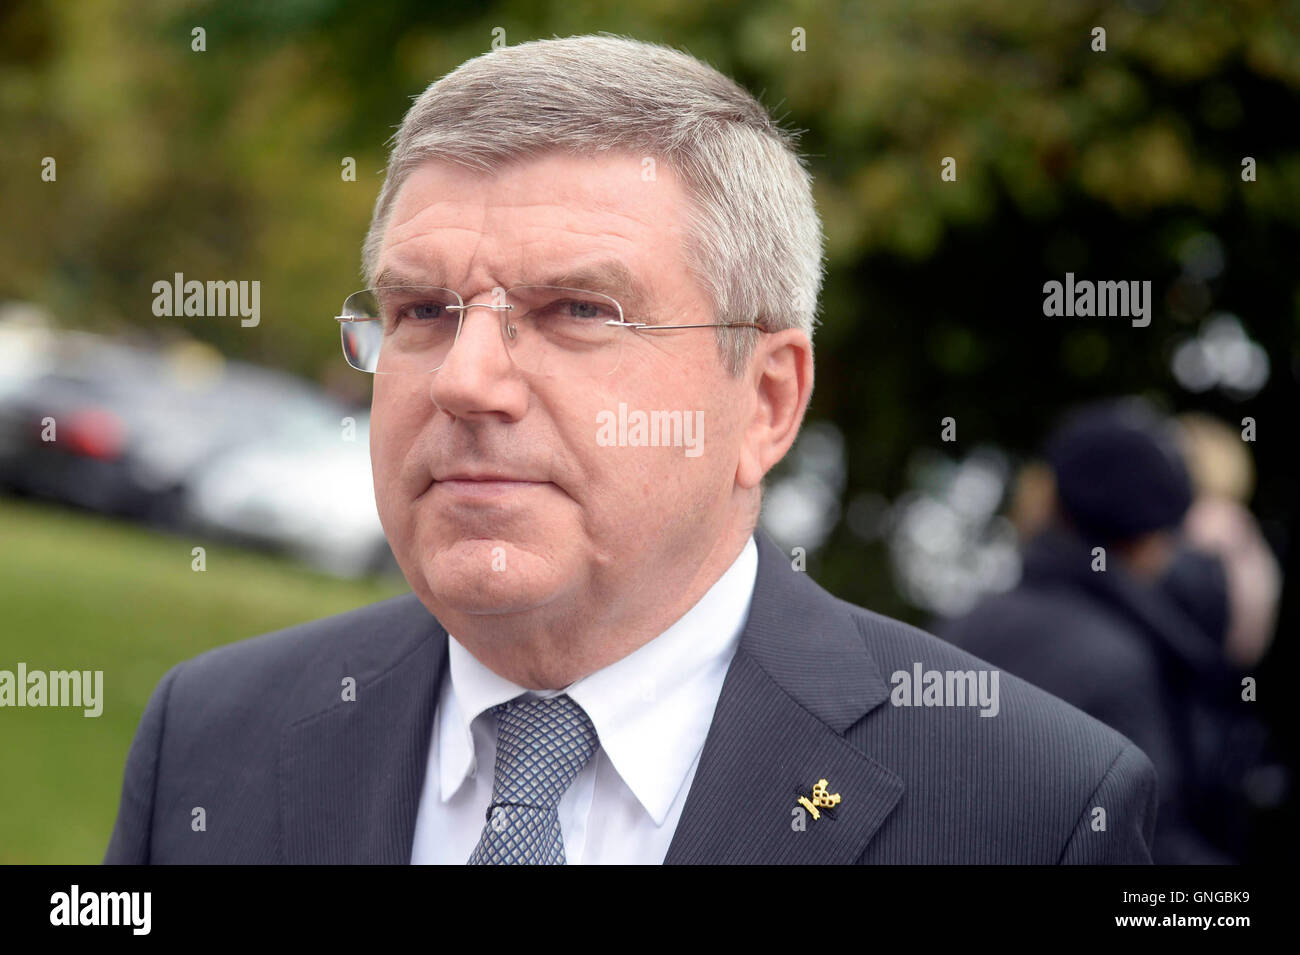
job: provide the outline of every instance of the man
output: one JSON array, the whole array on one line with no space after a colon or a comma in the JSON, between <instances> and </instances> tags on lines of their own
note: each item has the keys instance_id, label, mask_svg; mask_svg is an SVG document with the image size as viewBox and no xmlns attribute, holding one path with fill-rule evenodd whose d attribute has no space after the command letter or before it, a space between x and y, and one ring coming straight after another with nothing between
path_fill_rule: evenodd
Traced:
<instances>
[{"instance_id":1,"label":"man","mask_svg":"<svg viewBox=\"0 0 1300 955\"><path fill-rule=\"evenodd\" d=\"M1228 862L1206 829L1228 823L1222 812L1207 822L1199 809L1210 782L1198 768L1202 737L1219 728L1239 691L1217 648L1226 630L1227 597L1221 562L1180 545L1179 529L1192 501L1192 485L1169 422L1139 400L1120 400L1089 405L1068 416L1046 443L1051 480L1047 521L1025 546L1023 581L1012 591L992 597L940 631L945 638L1075 705L1137 743L1156 765L1160 783L1160 810L1153 850L1154 862L1168 864Z\"/></svg>"},{"instance_id":2,"label":"man","mask_svg":"<svg viewBox=\"0 0 1300 955\"><path fill-rule=\"evenodd\" d=\"M835 599L806 577L756 528L763 478L795 441L813 387L812 330L822 271L822 239L808 175L789 138L750 95L703 63L666 48L603 35L527 43L472 59L431 87L412 106L397 137L364 252L369 290L348 297L341 318L348 362L374 374L371 447L379 515L413 595L209 652L168 672L149 703L128 761L119 817L106 862L1036 862L1147 862L1155 808L1153 767L1133 744L1068 706L919 631ZM945 679L962 704L937 707Z\"/></svg>"}]
</instances>

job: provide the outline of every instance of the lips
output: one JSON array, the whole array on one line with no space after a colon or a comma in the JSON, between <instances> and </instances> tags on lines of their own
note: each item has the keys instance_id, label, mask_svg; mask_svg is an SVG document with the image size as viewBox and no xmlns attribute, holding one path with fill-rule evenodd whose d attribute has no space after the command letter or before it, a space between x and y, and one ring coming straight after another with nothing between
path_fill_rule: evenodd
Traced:
<instances>
[{"instance_id":1,"label":"lips","mask_svg":"<svg viewBox=\"0 0 1300 955\"><path fill-rule=\"evenodd\" d=\"M440 480L435 480L431 487L431 492L442 495L446 495L465 501L480 501L509 497L525 493L531 490L548 486L548 482L539 482L500 478L462 478L453 476Z\"/></svg>"},{"instance_id":2,"label":"lips","mask_svg":"<svg viewBox=\"0 0 1300 955\"><path fill-rule=\"evenodd\" d=\"M462 482L495 482L518 483L542 483L529 478L502 472L453 472L440 476L434 475L435 483L455 481Z\"/></svg>"},{"instance_id":3,"label":"lips","mask_svg":"<svg viewBox=\"0 0 1300 955\"><path fill-rule=\"evenodd\" d=\"M445 470L434 471L431 483L421 495L428 494L458 499L462 501L480 501L506 498L540 488L550 486L552 482L536 479L512 470L485 468L449 468Z\"/></svg>"}]
</instances>

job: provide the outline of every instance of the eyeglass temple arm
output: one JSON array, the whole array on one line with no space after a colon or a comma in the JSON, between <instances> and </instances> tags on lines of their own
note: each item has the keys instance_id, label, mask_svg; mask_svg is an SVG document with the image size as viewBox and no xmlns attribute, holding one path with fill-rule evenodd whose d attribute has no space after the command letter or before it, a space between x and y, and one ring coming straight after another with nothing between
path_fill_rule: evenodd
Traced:
<instances>
[{"instance_id":1,"label":"eyeglass temple arm","mask_svg":"<svg viewBox=\"0 0 1300 955\"><path fill-rule=\"evenodd\" d=\"M724 323L674 324L663 324L631 323L623 321L610 320L605 322L606 326L623 327L637 330L666 328L749 327L767 331L762 326L755 323L738 322ZM372 318L340 315L334 317L336 321L343 323L354 323L376 321ZM508 309L512 306L482 306L497 309ZM473 307L471 306L447 306L448 309Z\"/></svg>"},{"instance_id":2,"label":"eyeglass temple arm","mask_svg":"<svg viewBox=\"0 0 1300 955\"><path fill-rule=\"evenodd\" d=\"M768 331L762 326L754 323L740 322L718 323L684 324L659 324L633 323L611 320L604 323L609 326L624 327L636 330L648 330L668 328L745 327L755 328L763 331Z\"/></svg>"}]
</instances>

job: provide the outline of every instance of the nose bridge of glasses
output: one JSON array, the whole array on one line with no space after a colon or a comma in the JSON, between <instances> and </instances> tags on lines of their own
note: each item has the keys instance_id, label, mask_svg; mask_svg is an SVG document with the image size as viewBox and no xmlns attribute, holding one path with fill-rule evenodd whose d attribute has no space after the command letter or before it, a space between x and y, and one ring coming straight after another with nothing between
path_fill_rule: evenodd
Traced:
<instances>
[{"instance_id":1,"label":"nose bridge of glasses","mask_svg":"<svg viewBox=\"0 0 1300 955\"><path fill-rule=\"evenodd\" d=\"M458 296L459 304L446 306L450 310L458 312L458 318L457 339L463 333L466 318L469 310L476 308L482 308L495 312L510 312L514 310L514 305L507 300L505 291L498 287L492 290L490 294L492 300L484 302L466 302ZM506 319L510 316L502 316L499 320L502 336L509 336L511 332Z\"/></svg>"},{"instance_id":2,"label":"nose bridge of glasses","mask_svg":"<svg viewBox=\"0 0 1300 955\"><path fill-rule=\"evenodd\" d=\"M457 310L463 313L469 309L477 307L500 311L504 310L506 311L513 310L514 306L511 304L495 304L494 303L469 303L461 305L453 305L447 306L448 309Z\"/></svg>"},{"instance_id":3,"label":"nose bridge of glasses","mask_svg":"<svg viewBox=\"0 0 1300 955\"><path fill-rule=\"evenodd\" d=\"M454 345L443 358L443 366L452 359L453 352L462 357L466 354L461 340L466 336L467 323L471 309L482 308L494 313L509 313L513 308L513 304L505 303L490 302L472 302L446 306L449 310L453 310L459 313ZM508 343L517 335L506 314L501 314L496 320L499 327L493 332L488 330L489 341L494 339Z\"/></svg>"}]
</instances>

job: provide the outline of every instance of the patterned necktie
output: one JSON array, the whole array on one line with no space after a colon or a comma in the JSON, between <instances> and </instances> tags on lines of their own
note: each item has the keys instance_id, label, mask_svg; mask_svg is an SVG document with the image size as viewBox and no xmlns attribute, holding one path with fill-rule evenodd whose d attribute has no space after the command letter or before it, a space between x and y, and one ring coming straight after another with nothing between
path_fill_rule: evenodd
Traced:
<instances>
[{"instance_id":1,"label":"patterned necktie","mask_svg":"<svg viewBox=\"0 0 1300 955\"><path fill-rule=\"evenodd\" d=\"M560 799L598 747L597 732L584 710L566 694L544 699L516 699L493 708L498 724L493 792L483 833L467 864L566 864L558 812Z\"/></svg>"}]
</instances>

